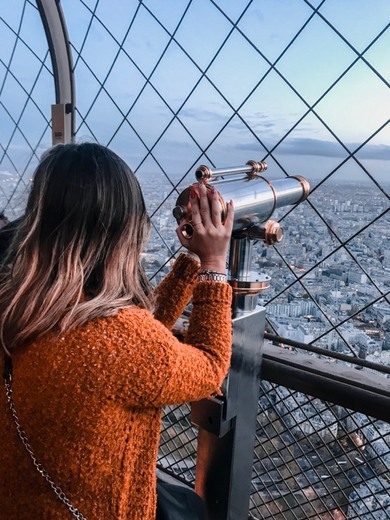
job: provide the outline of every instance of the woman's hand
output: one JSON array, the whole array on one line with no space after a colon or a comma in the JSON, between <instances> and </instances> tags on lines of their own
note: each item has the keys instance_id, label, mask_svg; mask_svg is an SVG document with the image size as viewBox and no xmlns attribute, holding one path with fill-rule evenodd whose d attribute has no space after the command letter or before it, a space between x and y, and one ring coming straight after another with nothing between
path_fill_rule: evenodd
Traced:
<instances>
[{"instance_id":1,"label":"woman's hand","mask_svg":"<svg viewBox=\"0 0 390 520\"><path fill-rule=\"evenodd\" d=\"M227 205L227 216L224 223L222 222L221 215L221 206L216 189L208 190L203 183L199 183L199 194L193 189L190 194L193 234L191 238L185 238L182 233L182 230L187 223L183 221L177 229L177 234L182 245L199 257L202 269L214 270L220 273L226 273L226 258L232 232L234 212L232 201Z\"/></svg>"}]
</instances>

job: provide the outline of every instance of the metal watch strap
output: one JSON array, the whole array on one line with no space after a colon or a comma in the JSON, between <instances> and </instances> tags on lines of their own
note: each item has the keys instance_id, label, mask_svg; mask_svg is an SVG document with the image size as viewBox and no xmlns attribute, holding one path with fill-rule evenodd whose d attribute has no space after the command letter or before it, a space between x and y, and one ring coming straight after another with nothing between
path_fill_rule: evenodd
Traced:
<instances>
[{"instance_id":1,"label":"metal watch strap","mask_svg":"<svg viewBox=\"0 0 390 520\"><path fill-rule=\"evenodd\" d=\"M227 282L227 278L226 274L217 272L218 271L210 270L201 270L200 274L198 276L198 281L203 282L201 281L205 281L220 282L225 283Z\"/></svg>"},{"instance_id":2,"label":"metal watch strap","mask_svg":"<svg viewBox=\"0 0 390 520\"><path fill-rule=\"evenodd\" d=\"M6 396L10 411L15 423L18 435L33 463L38 472L48 483L57 497L68 509L73 516L74 517L79 520L87 520L75 506L74 507L64 492L53 480L50 475L42 465L38 461L26 435L21 425L14 403L12 395L12 361L10 356L6 354L4 362L4 377Z\"/></svg>"}]
</instances>

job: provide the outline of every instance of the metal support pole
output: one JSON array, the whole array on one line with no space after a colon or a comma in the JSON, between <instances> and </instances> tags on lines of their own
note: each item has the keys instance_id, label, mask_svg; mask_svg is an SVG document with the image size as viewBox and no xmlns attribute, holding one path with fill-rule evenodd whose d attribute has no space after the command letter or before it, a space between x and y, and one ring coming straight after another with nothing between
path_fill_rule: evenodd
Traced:
<instances>
[{"instance_id":1,"label":"metal support pole","mask_svg":"<svg viewBox=\"0 0 390 520\"><path fill-rule=\"evenodd\" d=\"M72 54L64 15L59 1L47 0L37 0L37 5L45 31L50 53L52 64L55 87L55 104L52 105L52 144L72 142L75 134L75 89Z\"/></svg>"},{"instance_id":2,"label":"metal support pole","mask_svg":"<svg viewBox=\"0 0 390 520\"><path fill-rule=\"evenodd\" d=\"M265 321L265 308L256 306L258 292L248 289L249 277L249 259L251 244L247 241L233 239L231 244L230 263L230 276L235 296L233 302L233 345L231 367L223 388L224 397L219 399L205 400L192 404L191 420L199 426L195 490L205 499L209 520L246 520L248 516L254 451L262 350Z\"/></svg>"},{"instance_id":3,"label":"metal support pole","mask_svg":"<svg viewBox=\"0 0 390 520\"><path fill-rule=\"evenodd\" d=\"M301 176L289 177L271 182L257 174L267 168L266 164L248 160L245 167L231 167L215 170L203 165L196 170L196 178L210 188L211 180L219 193L222 217L226 208L225 200L234 200L235 212L229 259L229 282L233 290L232 316L233 320L233 338L231 367L222 388L224 397L204 400L192 404L191 414L192 422L199 426L195 490L206 500L209 520L244 520L248 518L258 403L258 397L265 322L265 309L257 306L258 294L269 286L270 276L255 273L250 271L253 244L252 239L262 239L267 246L282 240L283 232L278 223L269 220L276 208L301 202L307 198L310 190L310 184ZM190 237L193 231L190 192L197 185L191 185L182 192L177 199L173 214L179 224L185 222L182 236ZM221 175L229 176L230 180L217 180ZM239 177L243 173L247 174L245 178Z\"/></svg>"}]
</instances>

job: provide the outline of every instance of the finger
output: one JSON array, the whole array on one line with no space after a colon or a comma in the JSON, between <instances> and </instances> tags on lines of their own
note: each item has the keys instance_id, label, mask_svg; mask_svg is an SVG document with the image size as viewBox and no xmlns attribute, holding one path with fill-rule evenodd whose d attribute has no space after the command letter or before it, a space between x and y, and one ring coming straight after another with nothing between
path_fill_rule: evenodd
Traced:
<instances>
[{"instance_id":1,"label":"finger","mask_svg":"<svg viewBox=\"0 0 390 520\"><path fill-rule=\"evenodd\" d=\"M199 199L197 194L195 190L191 190L190 194L191 210L191 218L192 222L200 223L202 222L202 218L200 212L199 203Z\"/></svg>"},{"instance_id":2,"label":"finger","mask_svg":"<svg viewBox=\"0 0 390 520\"><path fill-rule=\"evenodd\" d=\"M209 197L208 199L207 191L208 191L203 183L199 183L199 209L202 221L204 226L205 226L209 225L211 221L210 208Z\"/></svg>"},{"instance_id":3,"label":"finger","mask_svg":"<svg viewBox=\"0 0 390 520\"><path fill-rule=\"evenodd\" d=\"M234 209L233 202L231 199L230 201L227 205L227 215L224 224L226 230L230 235L231 233L233 228L234 218Z\"/></svg>"},{"instance_id":4,"label":"finger","mask_svg":"<svg viewBox=\"0 0 390 520\"><path fill-rule=\"evenodd\" d=\"M216 226L221 225L222 221L222 211L221 204L219 199L217 190L213 189L214 190L210 190L210 195L211 215L211 219L214 225Z\"/></svg>"}]
</instances>

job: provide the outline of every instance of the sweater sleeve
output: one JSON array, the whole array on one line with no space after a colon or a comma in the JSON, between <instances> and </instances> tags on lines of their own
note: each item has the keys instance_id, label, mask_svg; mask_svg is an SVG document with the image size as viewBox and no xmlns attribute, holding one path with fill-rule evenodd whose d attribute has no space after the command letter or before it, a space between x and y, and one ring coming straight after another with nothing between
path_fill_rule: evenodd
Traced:
<instances>
[{"instance_id":1,"label":"sweater sleeve","mask_svg":"<svg viewBox=\"0 0 390 520\"><path fill-rule=\"evenodd\" d=\"M175 404L203 398L220 393L220 387L229 367L231 352L231 289L228 284L203 282L198 284L194 291L193 308L188 333L188 343L182 343L162 324L145 311L141 310L120 314L117 331L121 331L116 343L122 343L122 348L116 348L115 356L109 356L109 364L106 368L111 376L112 393L129 406L147 406L158 407L168 404Z\"/></svg>"},{"instance_id":2,"label":"sweater sleeve","mask_svg":"<svg viewBox=\"0 0 390 520\"><path fill-rule=\"evenodd\" d=\"M154 293L156 298L156 308L154 314L155 318L165 325L167 328L171 329L192 297L193 290L197 280L197 276L199 272L199 264L189 256L182 253L175 262L172 270L160 283L156 288Z\"/></svg>"}]
</instances>

